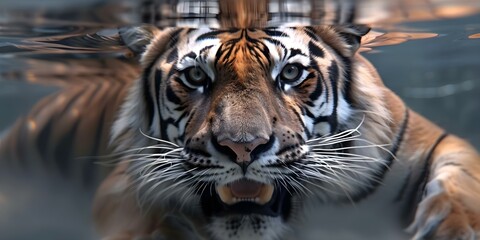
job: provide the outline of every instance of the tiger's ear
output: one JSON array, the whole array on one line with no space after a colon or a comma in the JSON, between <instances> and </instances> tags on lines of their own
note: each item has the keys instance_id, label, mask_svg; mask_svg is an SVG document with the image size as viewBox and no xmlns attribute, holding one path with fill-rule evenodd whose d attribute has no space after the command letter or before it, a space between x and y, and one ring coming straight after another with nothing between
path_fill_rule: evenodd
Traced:
<instances>
[{"instance_id":1,"label":"tiger's ear","mask_svg":"<svg viewBox=\"0 0 480 240\"><path fill-rule=\"evenodd\" d=\"M345 24L343 25L318 26L314 28L317 35L325 42L340 52L343 56L348 57L352 57L356 53L360 46L361 38L369 32L371 28L365 25Z\"/></svg>"},{"instance_id":2,"label":"tiger's ear","mask_svg":"<svg viewBox=\"0 0 480 240\"><path fill-rule=\"evenodd\" d=\"M140 62L144 68L154 61L170 47L169 43L173 42L172 41L172 34L177 28L172 27L160 29L154 26L150 25L144 25L142 26L119 29L119 33L121 38L127 47L136 55L141 55Z\"/></svg>"},{"instance_id":3,"label":"tiger's ear","mask_svg":"<svg viewBox=\"0 0 480 240\"><path fill-rule=\"evenodd\" d=\"M142 26L128 27L123 27L119 28L119 34L121 39L124 43L135 55L139 55L143 53L146 49L146 48L158 34L162 31L156 27L152 25L140 25Z\"/></svg>"}]
</instances>

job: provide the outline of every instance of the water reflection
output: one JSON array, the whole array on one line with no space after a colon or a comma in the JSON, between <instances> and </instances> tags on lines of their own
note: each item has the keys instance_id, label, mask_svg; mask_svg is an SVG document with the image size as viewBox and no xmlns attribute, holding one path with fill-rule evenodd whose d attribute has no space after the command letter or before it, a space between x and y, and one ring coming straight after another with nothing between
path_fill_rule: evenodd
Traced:
<instances>
[{"instance_id":1,"label":"water reflection","mask_svg":"<svg viewBox=\"0 0 480 240\"><path fill-rule=\"evenodd\" d=\"M477 34L473 34L469 36L468 37L468 38L473 39L475 39L480 38L480 33L475 33Z\"/></svg>"},{"instance_id":2,"label":"water reflection","mask_svg":"<svg viewBox=\"0 0 480 240\"><path fill-rule=\"evenodd\" d=\"M359 51L369 51L376 47L400 44L410 40L426 39L431 38L437 37L438 35L437 33L415 32L388 32L384 33L376 31L372 31L362 39L362 47Z\"/></svg>"},{"instance_id":3,"label":"water reflection","mask_svg":"<svg viewBox=\"0 0 480 240\"><path fill-rule=\"evenodd\" d=\"M476 1L424 1L408 0L386 1L375 0L353 1L272 1L219 1L105 1L99 0L79 1L30 1L29 5L18 1L7 0L0 3L0 86L0 130L3 134L0 144L1 160L8 159L9 167L31 165L44 170L36 184L8 179L3 175L0 180L0 239L14 239L21 235L15 226L27 219L31 226L42 223L44 216L53 213L54 219L42 225L43 229L35 232L52 240L52 232L58 233L59 239L72 239L71 233L90 232L89 205L90 190L62 185L64 179L48 176L52 173L74 172L81 186L92 185L102 173L91 174L96 158L78 160L79 156L95 156L109 154L108 135L109 127L128 86L138 75L138 67L116 34L116 27L150 22L159 26L195 26L204 25L219 27L296 25L333 24L353 22L372 25L375 29L364 38L362 47L380 70L387 84L398 90L415 109L424 111L446 127L454 121L460 122L452 130L478 144L480 128L472 119L477 118L479 86L478 77L478 46L468 45L457 40L480 38L479 16L480 4ZM466 18L472 29L468 34L464 31L444 45L437 45L430 51L422 43L432 46L452 33L448 22L436 23L449 18ZM463 112L452 115L467 116L462 119L452 119L440 110L429 112L432 105L439 106L438 101L415 103L411 98L443 98L445 109L452 113L456 109ZM80 222L65 222L63 218L77 216ZM57 164L70 158L74 163L67 166ZM22 239L31 239L34 229ZM414 52L405 51L415 44ZM68 206L71 202L77 202L77 207ZM77 239L89 239L84 234ZM446 63L445 58L457 60ZM71 196L63 202L59 198ZM468 107L457 109L460 104ZM444 48L453 43L453 48ZM14 201L23 197L23 202ZM425 22L432 23L424 27ZM40 208L45 211L33 211ZM469 98L461 98L462 94Z\"/></svg>"}]
</instances>

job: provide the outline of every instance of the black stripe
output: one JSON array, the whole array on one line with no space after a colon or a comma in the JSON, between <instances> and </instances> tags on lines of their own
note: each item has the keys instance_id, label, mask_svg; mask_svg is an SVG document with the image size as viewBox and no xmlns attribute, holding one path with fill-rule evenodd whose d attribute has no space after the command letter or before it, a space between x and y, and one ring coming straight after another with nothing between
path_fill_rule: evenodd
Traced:
<instances>
[{"instance_id":1,"label":"black stripe","mask_svg":"<svg viewBox=\"0 0 480 240\"><path fill-rule=\"evenodd\" d=\"M315 105L312 101L308 101L304 103L306 104L306 105L310 107L314 107ZM322 104L324 103L323 101Z\"/></svg>"},{"instance_id":2,"label":"black stripe","mask_svg":"<svg viewBox=\"0 0 480 240\"><path fill-rule=\"evenodd\" d=\"M261 39L265 40L270 43L276 46L278 46L282 48L283 50L283 56L282 60L284 60L287 55L287 49L285 45L281 42L275 39L267 38L263 38Z\"/></svg>"},{"instance_id":3,"label":"black stripe","mask_svg":"<svg viewBox=\"0 0 480 240\"><path fill-rule=\"evenodd\" d=\"M212 31L210 32L209 32L202 34L198 37L197 38L195 41L198 42L204 40L210 39L214 39L218 38L218 35L224 32L222 31Z\"/></svg>"},{"instance_id":4,"label":"black stripe","mask_svg":"<svg viewBox=\"0 0 480 240\"><path fill-rule=\"evenodd\" d=\"M102 89L101 86L97 86L93 89L95 90L89 95L93 97L88 98L86 102L85 101L85 105L89 105L95 98L92 96L96 96L98 92ZM65 111L70 112L70 107L67 107L63 110L67 110ZM78 94L77 95L77 96L85 94L84 93L83 91ZM64 114L63 112L62 115ZM75 96L74 98L76 98ZM73 104L73 101L72 102Z\"/></svg>"},{"instance_id":5,"label":"black stripe","mask_svg":"<svg viewBox=\"0 0 480 240\"><path fill-rule=\"evenodd\" d=\"M443 134L438 137L436 141L433 145L429 151L426 158L424 162L425 162L421 175L423 179L419 179L420 182L418 183L420 184L415 184L414 186L418 186L422 185L420 183L422 182L423 182L422 187L419 189L421 190L420 193L424 191L425 186L430 174L430 169L432 158L433 153L436 148L441 141L446 137L448 136L448 134L444 132Z\"/></svg>"},{"instance_id":6,"label":"black stripe","mask_svg":"<svg viewBox=\"0 0 480 240\"><path fill-rule=\"evenodd\" d=\"M407 129L409 121L409 110L410 109L406 108L403 120L398 133L395 140L393 147L390 152L391 154L386 160L385 164L381 165L380 169L374 175L370 183L366 185L366 189L364 189L358 194L352 197L352 201L357 202L361 200L374 193L378 188L378 187L383 180L391 165L396 155L398 150L402 144L406 129Z\"/></svg>"},{"instance_id":7,"label":"black stripe","mask_svg":"<svg viewBox=\"0 0 480 240\"><path fill-rule=\"evenodd\" d=\"M160 127L159 125L160 130L161 138L165 140L169 140L170 139L168 135L167 128L168 130L168 125L172 123L170 122L173 122L173 119L170 118L166 120L163 119L161 115L160 117Z\"/></svg>"},{"instance_id":8,"label":"black stripe","mask_svg":"<svg viewBox=\"0 0 480 240\"><path fill-rule=\"evenodd\" d=\"M310 27L305 27L304 32L311 38L317 41L319 40L319 38L317 34L316 35L315 30L314 28L309 26Z\"/></svg>"},{"instance_id":9,"label":"black stripe","mask_svg":"<svg viewBox=\"0 0 480 240\"><path fill-rule=\"evenodd\" d=\"M188 53L183 56L180 61L182 61L186 58L196 59L197 58L197 54L194 52L192 51Z\"/></svg>"},{"instance_id":10,"label":"black stripe","mask_svg":"<svg viewBox=\"0 0 480 240\"><path fill-rule=\"evenodd\" d=\"M308 91L304 89L307 88L312 85L311 81L309 81L307 80L314 79L315 75L316 74L312 72L308 72L308 74L305 78L305 80L304 80L297 85L291 87L295 88L298 93L303 94L306 92ZM295 64L295 65L301 67L299 68L304 68L303 66L299 64Z\"/></svg>"},{"instance_id":11,"label":"black stripe","mask_svg":"<svg viewBox=\"0 0 480 240\"><path fill-rule=\"evenodd\" d=\"M290 58L294 57L298 55L307 56L306 54L305 54L299 49L290 48L289 51L290 49L290 53L289 58Z\"/></svg>"},{"instance_id":12,"label":"black stripe","mask_svg":"<svg viewBox=\"0 0 480 240\"><path fill-rule=\"evenodd\" d=\"M178 51L175 47L168 55L167 57L167 61L168 63L172 63L178 59Z\"/></svg>"},{"instance_id":13,"label":"black stripe","mask_svg":"<svg viewBox=\"0 0 480 240\"><path fill-rule=\"evenodd\" d=\"M263 31L268 35L271 37L291 37L285 33L285 32L277 30L271 29L264 29Z\"/></svg>"},{"instance_id":14,"label":"black stripe","mask_svg":"<svg viewBox=\"0 0 480 240\"><path fill-rule=\"evenodd\" d=\"M187 107L187 105L181 105L176 107L172 110L177 111L182 111L186 109Z\"/></svg>"},{"instance_id":15,"label":"black stripe","mask_svg":"<svg viewBox=\"0 0 480 240\"><path fill-rule=\"evenodd\" d=\"M314 69L315 71L319 72L319 75L321 75L321 71L317 61L313 56L310 56L310 67Z\"/></svg>"},{"instance_id":16,"label":"black stripe","mask_svg":"<svg viewBox=\"0 0 480 240\"><path fill-rule=\"evenodd\" d=\"M344 64L344 82L343 91L345 94L345 98L346 102L350 105L352 104L352 93L351 84L353 79L352 78L352 62L350 58L345 57L341 57L342 60Z\"/></svg>"},{"instance_id":17,"label":"black stripe","mask_svg":"<svg viewBox=\"0 0 480 240\"><path fill-rule=\"evenodd\" d=\"M316 118L312 112L307 108L303 108L305 112L305 115L313 120L317 119Z\"/></svg>"},{"instance_id":18,"label":"black stripe","mask_svg":"<svg viewBox=\"0 0 480 240\"><path fill-rule=\"evenodd\" d=\"M215 55L214 65L216 69L218 65L218 64L221 59L223 54L224 54L224 52L227 47L225 43L224 43L220 45Z\"/></svg>"},{"instance_id":19,"label":"black stripe","mask_svg":"<svg viewBox=\"0 0 480 240\"><path fill-rule=\"evenodd\" d=\"M307 130L307 126L304 125L304 130L306 134L307 139L310 139L312 135L312 134L308 128ZM308 115L307 114L308 109L304 107L301 107L300 110L301 110L301 114L304 116ZM309 117L312 119L314 118Z\"/></svg>"},{"instance_id":20,"label":"black stripe","mask_svg":"<svg viewBox=\"0 0 480 240\"><path fill-rule=\"evenodd\" d=\"M168 140L167 127L167 125L163 118L161 108L164 104L163 103L163 99L160 95L160 90L162 78L158 77L156 77L155 80L155 92L157 104L157 108L159 119L159 126L158 126L160 130L160 137L165 140ZM172 74L173 68L169 71L169 74ZM158 76L161 76L161 71L156 73L160 73L160 75ZM150 127L152 126L150 122Z\"/></svg>"},{"instance_id":21,"label":"black stripe","mask_svg":"<svg viewBox=\"0 0 480 240\"><path fill-rule=\"evenodd\" d=\"M179 136L178 136L177 140L180 142L183 142L185 137L185 132L184 132Z\"/></svg>"},{"instance_id":22,"label":"black stripe","mask_svg":"<svg viewBox=\"0 0 480 240\"><path fill-rule=\"evenodd\" d=\"M181 100L175 93L170 85L171 84L167 84L166 89L166 94L167 100L178 105L181 104Z\"/></svg>"},{"instance_id":23,"label":"black stripe","mask_svg":"<svg viewBox=\"0 0 480 240\"><path fill-rule=\"evenodd\" d=\"M317 76L316 86L314 90L310 95L309 97L313 102L317 100L320 96L323 91L322 80L323 82L323 80L320 74L319 74L318 78Z\"/></svg>"},{"instance_id":24,"label":"black stripe","mask_svg":"<svg viewBox=\"0 0 480 240\"><path fill-rule=\"evenodd\" d=\"M178 42L180 33L184 30L183 28L179 28L175 30L169 34L170 38L170 42L169 40L167 47L168 46L167 48L173 48L176 43Z\"/></svg>"},{"instance_id":25,"label":"black stripe","mask_svg":"<svg viewBox=\"0 0 480 240\"><path fill-rule=\"evenodd\" d=\"M234 33L240 31L237 29L231 29L227 30L221 30L211 31L200 35L195 41L197 42L208 39L214 39L218 38L218 35L224 33L228 32L229 33Z\"/></svg>"},{"instance_id":26,"label":"black stripe","mask_svg":"<svg viewBox=\"0 0 480 240\"><path fill-rule=\"evenodd\" d=\"M310 54L312 54L317 57L323 58L324 56L324 51L319 47L312 41L309 41L308 47L309 49Z\"/></svg>"},{"instance_id":27,"label":"black stripe","mask_svg":"<svg viewBox=\"0 0 480 240\"><path fill-rule=\"evenodd\" d=\"M302 118L299 112L298 112L294 109L292 109L292 111L297 118L298 122L303 126L301 127L305 129L306 127L303 121L302 122Z\"/></svg>"},{"instance_id":28,"label":"black stripe","mask_svg":"<svg viewBox=\"0 0 480 240\"><path fill-rule=\"evenodd\" d=\"M184 111L177 119L174 124L178 127L180 122L184 119L182 118L185 118L189 113L188 111Z\"/></svg>"},{"instance_id":29,"label":"black stripe","mask_svg":"<svg viewBox=\"0 0 480 240\"><path fill-rule=\"evenodd\" d=\"M154 93L155 98L154 100L156 104L157 111L159 116L159 119L161 119L161 112L160 95L160 91L162 79L163 71L162 71L159 69L157 69L155 73L154 80L155 80ZM149 121L149 127L152 127L153 121L153 115L152 117L152 121Z\"/></svg>"},{"instance_id":30,"label":"black stripe","mask_svg":"<svg viewBox=\"0 0 480 240\"><path fill-rule=\"evenodd\" d=\"M82 181L85 186L92 186L97 182L95 178L97 175L98 167L93 159L85 159L83 164L82 171ZM95 144L91 152L92 156L98 156L102 140L102 137L105 133L104 129L106 124L107 128L106 131L109 131L108 126L105 121L106 115L107 114L105 108L109 106L104 104L104 108L100 116L95 136Z\"/></svg>"},{"instance_id":31,"label":"black stripe","mask_svg":"<svg viewBox=\"0 0 480 240\"><path fill-rule=\"evenodd\" d=\"M269 53L267 48L265 48L266 50L265 52L257 46L255 46L253 47L248 49L250 53L264 69L269 69L269 65L265 64L265 63L262 58L263 55L268 61L269 64L270 62L269 57Z\"/></svg>"},{"instance_id":32,"label":"black stripe","mask_svg":"<svg viewBox=\"0 0 480 240\"><path fill-rule=\"evenodd\" d=\"M328 123L330 118L332 117L330 116L319 116L315 118L314 119L314 124L317 124L322 122L326 122Z\"/></svg>"},{"instance_id":33,"label":"black stripe","mask_svg":"<svg viewBox=\"0 0 480 240\"><path fill-rule=\"evenodd\" d=\"M57 114L56 116L59 116L66 115L70 114L71 109L74 104L77 103L77 99L81 97L85 94L84 91L87 88L83 88L82 91L79 92L69 98L69 101L65 106L62 111ZM91 93L90 96L95 96L95 93L101 88L96 86L94 92ZM90 103L91 100L92 102L93 97L89 97L91 98L88 98L86 104ZM52 119L54 118L53 116Z\"/></svg>"},{"instance_id":34,"label":"black stripe","mask_svg":"<svg viewBox=\"0 0 480 240\"><path fill-rule=\"evenodd\" d=\"M319 82L322 84L323 92L325 95L325 102L328 103L329 103L329 93L326 81L325 82L325 77L324 77L322 72L319 70L318 69L319 78L320 78L323 80Z\"/></svg>"},{"instance_id":35,"label":"black stripe","mask_svg":"<svg viewBox=\"0 0 480 240\"><path fill-rule=\"evenodd\" d=\"M189 113L187 121L185 123L184 130L183 128L183 133L181 134L183 139L186 137L184 136L187 128L188 128L191 123L193 118L195 117L197 113L197 109L192 109Z\"/></svg>"},{"instance_id":36,"label":"black stripe","mask_svg":"<svg viewBox=\"0 0 480 240\"><path fill-rule=\"evenodd\" d=\"M186 32L186 34L188 34L193 33L191 32L198 30L195 28L188 28Z\"/></svg>"},{"instance_id":37,"label":"black stripe","mask_svg":"<svg viewBox=\"0 0 480 240\"><path fill-rule=\"evenodd\" d=\"M270 43L276 46L279 46L284 49L284 55L286 55L287 48L286 47L282 42L276 39L268 38L262 38L262 40L265 40Z\"/></svg>"},{"instance_id":38,"label":"black stripe","mask_svg":"<svg viewBox=\"0 0 480 240\"><path fill-rule=\"evenodd\" d=\"M48 166L47 162L50 157L49 155L48 157L48 143L49 143L48 139L50 139L50 135L53 131L53 124L52 119L49 119L45 126L42 128L36 139L37 147L38 150L42 160L45 165ZM19 141L18 146L23 146L25 142L20 142ZM27 132L24 134L19 135L21 136L28 136ZM19 151L19 153L23 153L23 151ZM19 136L19 140L21 139ZM24 158L20 158L18 159L22 159Z\"/></svg>"},{"instance_id":39,"label":"black stripe","mask_svg":"<svg viewBox=\"0 0 480 240\"><path fill-rule=\"evenodd\" d=\"M338 124L337 117L338 97L338 88L339 70L337 65L336 62L332 62L332 64L328 69L330 82L331 82L333 98L333 111L328 121L331 127L331 134L332 134L337 131Z\"/></svg>"},{"instance_id":40,"label":"black stripe","mask_svg":"<svg viewBox=\"0 0 480 240\"><path fill-rule=\"evenodd\" d=\"M405 209L404 214L402 218L405 222L403 223L408 224L413 217L415 213L416 207L421 199L423 193L430 174L430 169L432 158L433 152L443 139L449 135L444 131L437 139L428 152L427 156L424 160L424 164L420 175L412 186L414 187L406 194L405 194L407 202L404 207ZM402 200L403 196L398 199Z\"/></svg>"},{"instance_id":41,"label":"black stripe","mask_svg":"<svg viewBox=\"0 0 480 240\"><path fill-rule=\"evenodd\" d=\"M58 168L61 175L66 178L70 175L70 162L73 158L72 154L73 146L74 146L73 142L75 138L75 134L78 128L79 123L79 119L77 119L72 126L60 139L54 150L54 156L55 164Z\"/></svg>"},{"instance_id":42,"label":"black stripe","mask_svg":"<svg viewBox=\"0 0 480 240\"><path fill-rule=\"evenodd\" d=\"M144 71L142 76L143 86L143 96L145 103L146 107L145 111L148 119L148 127L149 125L150 127L153 122L155 108L154 110L154 100L150 92L150 77L156 61L153 61ZM157 77L156 75L155 78Z\"/></svg>"},{"instance_id":43,"label":"black stripe","mask_svg":"<svg viewBox=\"0 0 480 240\"><path fill-rule=\"evenodd\" d=\"M256 44L260 45L256 48L259 52L260 50L261 55L263 55L267 61L268 65L265 65L262 60L262 66L265 66L267 70L269 69L269 68L272 64L271 59L270 52L268 48L264 43L257 41L256 40Z\"/></svg>"},{"instance_id":44,"label":"black stripe","mask_svg":"<svg viewBox=\"0 0 480 240\"><path fill-rule=\"evenodd\" d=\"M102 136L105 136L104 132L105 133L104 129L106 126L106 133L110 131L109 127L109 123L107 123L105 119L107 116L107 111L102 111L102 115L101 113L99 120L98 118L98 125L97 132L95 135L95 145L92 152L96 155L98 155L102 141ZM86 186L91 186L90 184L94 183L93 181L97 171L98 171L98 168L93 161L88 161L83 167L83 181ZM104 106L105 108L109 106Z\"/></svg>"},{"instance_id":45,"label":"black stripe","mask_svg":"<svg viewBox=\"0 0 480 240\"><path fill-rule=\"evenodd\" d=\"M405 191L406 191L412 176L412 172L410 168L407 176L404 180L401 187L399 192L395 198L394 202L400 202Z\"/></svg>"},{"instance_id":46,"label":"black stripe","mask_svg":"<svg viewBox=\"0 0 480 240\"><path fill-rule=\"evenodd\" d=\"M201 55L205 54L205 52L211 49L214 45L210 45L203 47L199 52L200 56Z\"/></svg>"},{"instance_id":47,"label":"black stripe","mask_svg":"<svg viewBox=\"0 0 480 240\"><path fill-rule=\"evenodd\" d=\"M14 152L11 160L17 159L16 163L23 169L28 169L27 167L31 166L27 161L32 160L27 158L28 152L32 150L27 148L25 143L29 141L29 137L30 129L28 124L21 124L24 125L20 127L19 132L14 134L18 137L17 138L14 144L12 140L13 147L17 149ZM40 134L36 140L38 146L45 144L46 147L47 141L44 140L49 138L42 138ZM48 136L52 132L44 130ZM45 148L43 152L45 156L48 150ZM49 159L41 157L42 161L46 161ZM51 121L48 121L48 123L51 128ZM40 139L43 139L41 142ZM24 121L27 119L23 119Z\"/></svg>"}]
</instances>

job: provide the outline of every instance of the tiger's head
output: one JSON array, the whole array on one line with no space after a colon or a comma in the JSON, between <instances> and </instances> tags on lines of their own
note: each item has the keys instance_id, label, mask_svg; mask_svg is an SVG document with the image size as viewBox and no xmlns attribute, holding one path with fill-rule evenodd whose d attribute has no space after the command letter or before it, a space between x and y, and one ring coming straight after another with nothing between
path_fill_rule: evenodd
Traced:
<instances>
[{"instance_id":1,"label":"tiger's head","mask_svg":"<svg viewBox=\"0 0 480 240\"><path fill-rule=\"evenodd\" d=\"M205 217L207 228L213 238L245 239L250 238L275 239L287 229L293 215L300 215L308 202L348 201L361 197L379 181L378 172L387 165L387 155L380 145L390 143L389 115L383 104L381 82L356 53L362 36L368 32L367 26L341 26L285 27L259 29L156 28L151 26L129 28L121 31L121 37L130 49L141 54L142 76L134 84L113 127L113 140L130 163L130 172L134 179L139 201L143 204L182 211L194 211Z\"/></svg>"}]
</instances>

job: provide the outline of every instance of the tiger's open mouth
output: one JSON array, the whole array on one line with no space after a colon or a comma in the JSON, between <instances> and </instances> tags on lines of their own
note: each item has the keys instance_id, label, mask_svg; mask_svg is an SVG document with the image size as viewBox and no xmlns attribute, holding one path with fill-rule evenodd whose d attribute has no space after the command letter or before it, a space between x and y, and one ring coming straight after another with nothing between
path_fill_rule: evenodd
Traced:
<instances>
[{"instance_id":1,"label":"tiger's open mouth","mask_svg":"<svg viewBox=\"0 0 480 240\"><path fill-rule=\"evenodd\" d=\"M214 189L217 191L204 191L201 202L204 213L208 216L214 216L241 215L256 214L274 217L280 216L285 219L287 218L290 212L291 202L291 197L286 189L280 186L274 186L270 184L266 184L246 179L242 179L226 185L218 186Z\"/></svg>"}]
</instances>

